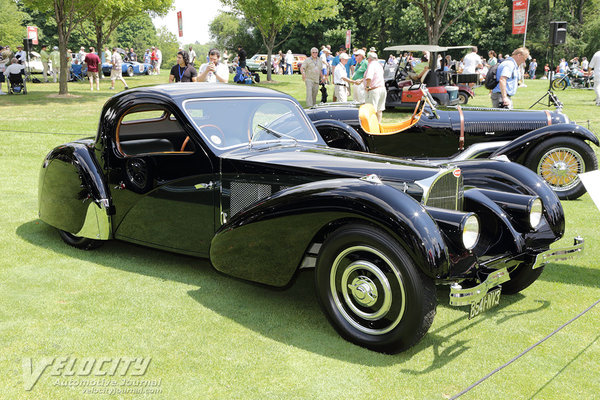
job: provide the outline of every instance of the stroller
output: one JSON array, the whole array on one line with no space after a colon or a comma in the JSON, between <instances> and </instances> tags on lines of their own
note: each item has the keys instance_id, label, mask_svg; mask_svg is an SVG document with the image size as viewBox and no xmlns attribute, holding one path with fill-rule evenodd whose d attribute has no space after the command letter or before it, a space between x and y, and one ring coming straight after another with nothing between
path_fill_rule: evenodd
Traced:
<instances>
[{"instance_id":1,"label":"stroller","mask_svg":"<svg viewBox=\"0 0 600 400\"><path fill-rule=\"evenodd\" d=\"M8 80L8 94L27 94L26 82L23 78L24 71L23 73L10 73L7 78Z\"/></svg>"},{"instance_id":2,"label":"stroller","mask_svg":"<svg viewBox=\"0 0 600 400\"><path fill-rule=\"evenodd\" d=\"M236 74L233 79L235 83L244 84L251 84L260 82L260 76L256 73L252 74L245 69L240 68L239 65L236 69Z\"/></svg>"}]
</instances>

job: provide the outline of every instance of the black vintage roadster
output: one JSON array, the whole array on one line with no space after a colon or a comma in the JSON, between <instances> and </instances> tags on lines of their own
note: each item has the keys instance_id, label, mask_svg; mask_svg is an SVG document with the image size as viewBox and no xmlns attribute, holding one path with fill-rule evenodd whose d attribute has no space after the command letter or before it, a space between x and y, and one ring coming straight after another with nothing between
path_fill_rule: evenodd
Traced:
<instances>
[{"instance_id":1,"label":"black vintage roadster","mask_svg":"<svg viewBox=\"0 0 600 400\"><path fill-rule=\"evenodd\" d=\"M448 285L450 305L469 306L472 317L498 303L501 293L516 293L534 283L546 263L582 250L584 241L577 239L573 247L549 250L549 246L562 237L565 225L563 210L557 196L538 176L520 165L504 161L482 160L432 166L387 157L327 147L301 106L290 96L262 88L190 83L127 90L109 99L102 111L97 137L70 142L55 148L44 159L39 182L39 213L42 220L58 229L65 243L88 250L111 238L209 259L217 270L243 279L279 287L287 286L301 268L314 268L318 300L333 326L345 339L377 351L396 352L412 346L428 331L436 310L436 284Z\"/></svg>"},{"instance_id":2,"label":"black vintage roadster","mask_svg":"<svg viewBox=\"0 0 600 400\"><path fill-rule=\"evenodd\" d=\"M381 124L377 121L374 108L369 104L359 106L351 104L319 105L306 111L328 144L333 147L364 151L437 163L445 163L477 158L491 158L505 156L510 160L523 165L534 171L548 183L561 199L576 199L586 192L577 174L597 169L598 163L595 153L588 143L600 145L597 136L587 129L570 121L566 115L559 111L519 110L461 107L436 107L425 88L422 100L406 120L396 123Z\"/></svg>"}]
</instances>

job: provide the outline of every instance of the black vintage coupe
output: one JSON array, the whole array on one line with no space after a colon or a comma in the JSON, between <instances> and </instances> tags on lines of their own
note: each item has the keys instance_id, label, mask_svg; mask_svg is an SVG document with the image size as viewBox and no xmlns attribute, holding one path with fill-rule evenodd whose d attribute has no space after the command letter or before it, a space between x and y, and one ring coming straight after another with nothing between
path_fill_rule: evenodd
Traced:
<instances>
[{"instance_id":1,"label":"black vintage coupe","mask_svg":"<svg viewBox=\"0 0 600 400\"><path fill-rule=\"evenodd\" d=\"M597 169L598 165L596 154L589 144L600 145L597 136L587 129L570 121L561 111L515 110L463 107L436 107L424 87L424 96L407 119L397 123L378 123L374 109L369 103L360 106L352 104L318 105L306 111L328 144L333 147L364 151L437 163L445 163L477 158L506 157L533 170L547 182L562 200L576 199L585 193L585 189L577 174Z\"/></svg>"},{"instance_id":2,"label":"black vintage coupe","mask_svg":"<svg viewBox=\"0 0 600 400\"><path fill-rule=\"evenodd\" d=\"M516 293L532 284L540 274L545 263L582 250L584 241L577 239L573 247L549 250L549 246L562 237L566 222L557 196L537 175L517 164L489 159L431 166L383 156L329 148L297 101L287 95L263 88L208 84L186 83L128 90L113 96L103 108L97 136L57 146L44 159L39 182L39 215L42 220L57 228L65 243L88 250L112 238L174 252L208 258L217 270L243 279L279 287L290 284L298 270L314 267L318 301L333 326L345 339L377 351L396 352L409 348L428 331L436 310L436 284L450 286L449 304L469 307L471 317L499 303L501 293Z\"/></svg>"}]
</instances>

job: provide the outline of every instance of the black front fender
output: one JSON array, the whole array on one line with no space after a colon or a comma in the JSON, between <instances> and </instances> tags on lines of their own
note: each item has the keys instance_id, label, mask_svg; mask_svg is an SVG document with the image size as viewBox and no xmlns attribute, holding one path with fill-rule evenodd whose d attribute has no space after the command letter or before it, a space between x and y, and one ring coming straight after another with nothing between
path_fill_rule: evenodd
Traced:
<instances>
[{"instance_id":1,"label":"black front fender","mask_svg":"<svg viewBox=\"0 0 600 400\"><path fill-rule=\"evenodd\" d=\"M329 228L333 229L346 222L361 220L368 224L376 225L391 233L411 256L415 263L430 277L442 277L447 275L449 270L448 250L436 223L420 204L407 195L387 185L372 183L357 179L334 179L305 184L281 191L258 202L237 214L226 224L221 227L213 239L210 252L211 261L217 270L241 278L275 286L284 286L290 281L309 247L320 233Z\"/></svg>"},{"instance_id":2,"label":"black front fender","mask_svg":"<svg viewBox=\"0 0 600 400\"><path fill-rule=\"evenodd\" d=\"M354 128L342 121L330 119L326 119L324 120L319 120L314 122L314 124L320 134L327 144L327 145L331 147L366 152L370 151L363 138Z\"/></svg>"},{"instance_id":3,"label":"black front fender","mask_svg":"<svg viewBox=\"0 0 600 400\"><path fill-rule=\"evenodd\" d=\"M496 190L504 192L539 196L544 206L544 213L549 226L558 241L564 233L565 225L564 212L561 203L556 194L539 176L527 168L517 163L482 159L477 159L456 163L462 171L465 187Z\"/></svg>"},{"instance_id":4,"label":"black front fender","mask_svg":"<svg viewBox=\"0 0 600 400\"><path fill-rule=\"evenodd\" d=\"M529 153L536 145L549 138L560 136L566 136L578 138L582 140L587 140L599 146L600 142L594 133L580 125L568 123L562 123L543 127L536 129L525 134L496 150L490 157L505 155L511 160L523 164Z\"/></svg>"}]
</instances>

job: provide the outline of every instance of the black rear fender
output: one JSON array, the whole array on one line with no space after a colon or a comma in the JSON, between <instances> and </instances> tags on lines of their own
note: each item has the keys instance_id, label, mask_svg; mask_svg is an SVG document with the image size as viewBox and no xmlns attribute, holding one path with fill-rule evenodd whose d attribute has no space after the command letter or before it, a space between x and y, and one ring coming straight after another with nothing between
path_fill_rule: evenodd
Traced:
<instances>
[{"instance_id":1,"label":"black rear fender","mask_svg":"<svg viewBox=\"0 0 600 400\"><path fill-rule=\"evenodd\" d=\"M543 141L553 137L563 136L572 137L591 142L598 146L600 145L599 141L595 134L589 130L579 125L566 123L552 125L546 126L536 129L525 134L505 145L497 149L490 157L505 155L511 160L519 163L524 164L527 157L530 152L535 146Z\"/></svg>"},{"instance_id":2,"label":"black rear fender","mask_svg":"<svg viewBox=\"0 0 600 400\"><path fill-rule=\"evenodd\" d=\"M310 246L321 239L323 235L349 221L353 222L360 221L380 227L389 232L410 255L414 261L428 276L439 277L447 275L449 268L448 250L438 226L421 205L409 196L387 185L371 183L358 179L335 179L305 184L281 191L252 205L239 213L219 229L212 241L210 252L211 261L217 270L238 277L275 286L285 286L292 278Z\"/></svg>"},{"instance_id":3,"label":"black rear fender","mask_svg":"<svg viewBox=\"0 0 600 400\"><path fill-rule=\"evenodd\" d=\"M358 151L369 152L368 148L362 136L353 128L349 125L339 120L326 119L313 122L315 126L326 143L331 147Z\"/></svg>"},{"instance_id":4,"label":"black rear fender","mask_svg":"<svg viewBox=\"0 0 600 400\"><path fill-rule=\"evenodd\" d=\"M108 239L112 236L110 218L113 213L109 193L104 176L95 159L92 151L85 142L74 142L55 148L46 156L40 173L38 191L39 217L48 224L77 236L95 239Z\"/></svg>"}]
</instances>

